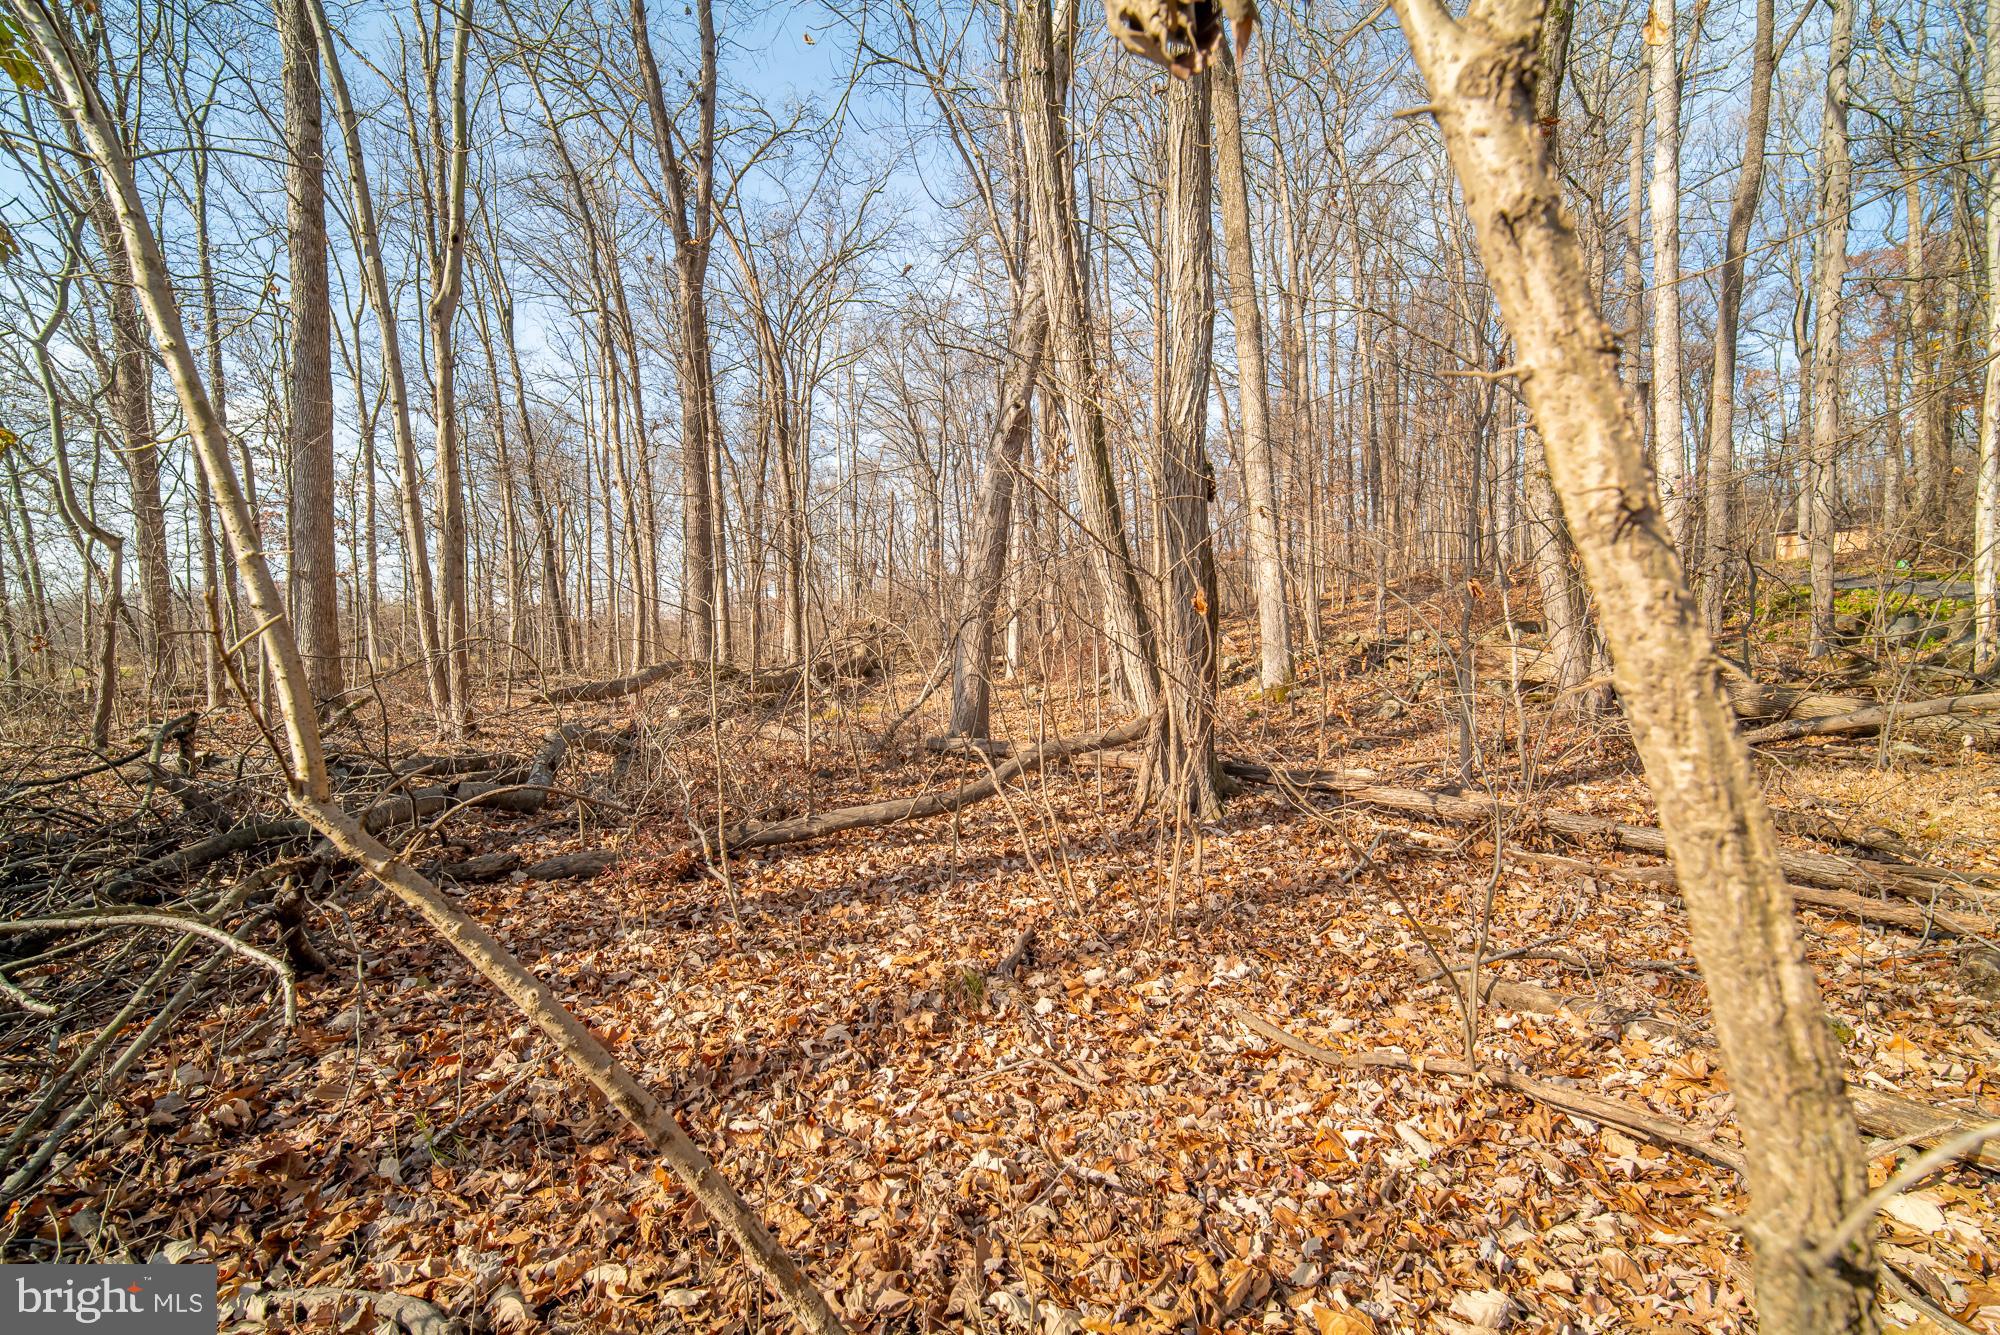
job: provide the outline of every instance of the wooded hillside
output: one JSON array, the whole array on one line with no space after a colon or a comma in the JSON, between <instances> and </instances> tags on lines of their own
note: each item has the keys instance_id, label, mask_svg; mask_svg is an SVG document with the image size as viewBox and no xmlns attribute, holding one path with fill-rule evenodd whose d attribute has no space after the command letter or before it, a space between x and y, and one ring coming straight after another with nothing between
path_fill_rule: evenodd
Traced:
<instances>
[{"instance_id":1,"label":"wooded hillside","mask_svg":"<svg viewBox=\"0 0 2000 1335\"><path fill-rule=\"evenodd\" d=\"M67 6L4 0L0 49L0 927L0 1261L215 1264L223 1330L594 1331L1998 1331L2000 867L2000 207L2000 6L1471 0L1258 10L1253 0L1108 0L1107 9L829 0L803 8L454 0Z\"/></svg>"}]
</instances>

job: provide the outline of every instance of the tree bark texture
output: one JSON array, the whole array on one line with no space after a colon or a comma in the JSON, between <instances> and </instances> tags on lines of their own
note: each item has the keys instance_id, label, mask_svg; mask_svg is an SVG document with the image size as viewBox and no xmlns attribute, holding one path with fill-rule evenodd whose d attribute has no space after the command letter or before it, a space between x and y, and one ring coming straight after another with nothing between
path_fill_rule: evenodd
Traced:
<instances>
[{"instance_id":1,"label":"tree bark texture","mask_svg":"<svg viewBox=\"0 0 2000 1335\"><path fill-rule=\"evenodd\" d=\"M1599 312L1553 175L1534 133L1534 61L1543 13L1540 0L1477 0L1461 21L1435 0L1396 0L1396 9L1426 82L1502 314L1514 337L1524 392L1547 446L1550 470L1595 593L1618 684L1683 893L1743 1131L1761 1327L1774 1335L1873 1330L1873 1252L1864 1238L1844 1250L1837 1268L1818 1267L1807 1258L1867 1190L1854 1117L1843 1095L1840 1058L1799 940L1770 819L1722 691L1718 663L1683 573L1618 372L1617 344Z\"/></svg>"}]
</instances>

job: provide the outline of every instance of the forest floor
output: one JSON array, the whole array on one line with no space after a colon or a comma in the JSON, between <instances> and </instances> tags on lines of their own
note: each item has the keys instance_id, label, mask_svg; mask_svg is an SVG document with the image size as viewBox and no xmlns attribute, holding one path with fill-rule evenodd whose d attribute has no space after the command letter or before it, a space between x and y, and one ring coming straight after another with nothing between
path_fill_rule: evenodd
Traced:
<instances>
[{"instance_id":1,"label":"forest floor","mask_svg":"<svg viewBox=\"0 0 2000 1335\"><path fill-rule=\"evenodd\" d=\"M1307 794L1246 790L1195 845L1130 816L1131 771L1084 758L952 817L862 831L734 860L727 881L690 875L680 817L585 828L578 807L528 820L480 812L457 824L462 853L514 849L534 857L615 840L622 860L592 880L473 883L453 889L659 1092L815 1280L861 1330L1100 1331L1728 1331L1753 1329L1739 1185L1730 1169L1489 1084L1433 1071L1333 1070L1272 1041L1255 1019L1327 1048L1462 1059L1465 1016L1437 965L1472 955L1487 902L1489 973L1590 1001L1549 1014L1480 1007L1479 1060L1627 1102L1731 1145L1737 1139L1680 907L1668 886L1618 875L1646 858L1546 841L1528 821L1452 829ZM413 1294L475 1331L782 1331L785 1317L636 1138L553 1059L549 1047L386 893L353 877L324 895L314 931L334 969L301 983L297 1027L284 1031L264 978L242 969L228 1000L186 1019L9 1225L8 1257L168 1257L219 1263L233 1329L371 1329L380 1317L332 1291ZM1855 1082L1983 1119L2000 1111L2000 954L1804 909L1800 920ZM1456 770L1457 732L1418 655L1373 665L1334 646L1365 641L1373 617L1360 607L1335 623L1324 660L1281 702L1225 689L1224 751L1256 760L1367 767L1386 783L1434 787ZM1894 831L1916 860L1966 870L2000 868L2000 764L1970 750L1877 763L1873 746L1805 742L1764 763L1773 803ZM921 685L921 670L818 716L809 760L801 736L685 731L677 773L695 791L722 748L738 804L765 816L938 788L985 772L978 759L860 745ZM2000 1189L1975 1167L1937 1174L1884 1215L1883 1250L1910 1282L1977 1332L2000 1332ZM1481 787L1521 798L1520 722L1542 763L1531 803L1644 823L1651 807L1616 717L1569 719L1495 695L1480 705ZM996 736L1096 730L1084 684L1001 687ZM492 708L479 744L531 750L555 712ZM669 707L643 696L597 709L616 720ZM0 1108L16 1106L25 1057L0 1072ZM1914 1151L1892 1145L1870 1163L1877 1183ZM1905 1329L1936 1329L1905 1301L1887 1310Z\"/></svg>"}]
</instances>

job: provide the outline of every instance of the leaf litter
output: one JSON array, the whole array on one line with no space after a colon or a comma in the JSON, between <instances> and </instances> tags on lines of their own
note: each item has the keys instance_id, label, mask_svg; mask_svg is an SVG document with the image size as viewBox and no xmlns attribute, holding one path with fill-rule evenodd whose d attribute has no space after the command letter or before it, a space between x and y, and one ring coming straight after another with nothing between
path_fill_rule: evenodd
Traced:
<instances>
[{"instance_id":1,"label":"leaf litter","mask_svg":"<svg viewBox=\"0 0 2000 1335\"><path fill-rule=\"evenodd\" d=\"M1485 973L1604 1003L1545 1015L1483 1004L1479 1060L1668 1116L1728 1145L1736 1137L1679 906L1653 885L1616 878L1623 854L1495 862L1492 837L1251 790L1176 859L1151 823L1127 820L1128 772L1085 760L951 819L854 833L737 861L729 885L688 876L676 821L631 832L616 866L591 881L505 881L455 890L679 1115L857 1330L1016 1332L1736 1331L1754 1329L1739 1185L1726 1168L1489 1084L1422 1070L1331 1070L1268 1042L1241 1021L1252 1014L1335 1051L1463 1057L1463 1014L1435 961L1469 956L1490 882L1494 910ZM636 1332L777 1330L783 1317L641 1144L558 1068L544 1044L383 894L355 880L322 925L337 972L302 986L298 1028L283 1033L269 998L248 986L161 1045L39 1196L14 1212L9 1254L162 1255L218 1263L234 1329L367 1329L387 1318L359 1301L276 1307L260 1295L323 1289L416 1296L476 1330ZM1974 950L1804 912L1806 938L1856 1083L1983 1117L2000 1107L1992 970L1967 966ZM1856 808L1955 865L1992 867L2000 788L1987 758L1894 771L1824 759L1772 779L1779 795ZM2000 1332L2000 1258L1989 1245L2000 1197L1980 1170L1959 1165L1890 1203L1878 1237L1899 1272L1970 1329ZM1395 781L1434 781L1450 737L1439 716L1383 727L1367 714L1380 684L1327 668L1328 709L1227 691L1228 736L1273 755L1364 764ZM803 770L789 740L731 756L741 791L763 791L765 811L874 799L964 772L963 760L915 753ZM1555 725L1545 742L1565 806L1641 822L1645 789L1615 736ZM482 816L464 827L474 844L546 855L578 845L576 830ZM1016 735L1033 735L1055 692L1010 704ZM1870 1160L1874 1186L1916 1151L1891 1144ZM1932 1329L1909 1303L1890 1304L1893 1327ZM995 970L1032 927L1024 959Z\"/></svg>"}]
</instances>

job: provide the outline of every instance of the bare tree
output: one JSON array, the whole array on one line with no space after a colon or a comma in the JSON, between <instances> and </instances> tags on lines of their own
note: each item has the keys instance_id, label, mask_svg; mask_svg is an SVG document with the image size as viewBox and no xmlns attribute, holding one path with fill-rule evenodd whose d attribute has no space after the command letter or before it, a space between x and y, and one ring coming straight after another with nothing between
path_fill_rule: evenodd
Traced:
<instances>
[{"instance_id":1,"label":"bare tree","mask_svg":"<svg viewBox=\"0 0 2000 1335\"><path fill-rule=\"evenodd\" d=\"M1736 387L1739 328L1748 248L1761 197L1774 67L1775 0L1757 0L1744 154L1730 208L1722 266L1718 279L1706 468L1703 483L1705 517L1704 556L1698 563L1706 622L1712 633L1720 630L1730 562L1735 552Z\"/></svg>"},{"instance_id":2,"label":"bare tree","mask_svg":"<svg viewBox=\"0 0 2000 1335\"><path fill-rule=\"evenodd\" d=\"M675 246L678 335L676 350L680 386L683 543L682 602L688 653L704 660L719 652L718 619L724 570L716 551L720 488L712 463L722 448L706 294L708 263L715 229L716 39L711 0L696 0L701 63L696 86L697 131L687 167L674 150L675 137L648 32L644 0L631 0L631 29L668 207L667 215Z\"/></svg>"},{"instance_id":3,"label":"bare tree","mask_svg":"<svg viewBox=\"0 0 2000 1335\"><path fill-rule=\"evenodd\" d=\"M433 710L441 720L450 714L451 690L437 612L422 505L422 480L412 424L394 293L389 284L357 116L321 0L305 0L313 26L325 78L342 129L355 232L367 300L375 313L393 438L401 485L406 573L414 594L420 645Z\"/></svg>"},{"instance_id":4,"label":"bare tree","mask_svg":"<svg viewBox=\"0 0 2000 1335\"><path fill-rule=\"evenodd\" d=\"M1548 472L1547 453L1539 432L1531 424L1526 432L1522 453L1522 490L1534 571L1542 602L1542 616L1557 669L1553 685L1568 693L1582 684L1591 671L1592 647L1586 599L1574 572L1574 547ZM1544 29L1539 57L1542 70L1536 88L1536 121L1552 164L1560 160L1561 92L1566 74L1575 12L1574 0L1553 0Z\"/></svg>"},{"instance_id":5,"label":"bare tree","mask_svg":"<svg viewBox=\"0 0 2000 1335\"><path fill-rule=\"evenodd\" d=\"M274 6L282 56L291 327L287 422L289 461L287 588L299 629L300 648L313 693L323 699L339 694L343 687L334 532L334 470L331 318L324 188L325 171L319 62L306 0L277 0Z\"/></svg>"},{"instance_id":6,"label":"bare tree","mask_svg":"<svg viewBox=\"0 0 2000 1335\"><path fill-rule=\"evenodd\" d=\"M1841 423L1842 316L1852 189L1848 136L1849 80L1855 0L1830 0L1833 17L1822 114L1818 172L1818 237L1813 270L1812 366L1810 379L1811 433L1807 450L1800 530L1806 535L1811 563L1811 620L1810 651L1816 658L1831 651L1834 628L1834 570L1838 452Z\"/></svg>"},{"instance_id":7,"label":"bare tree","mask_svg":"<svg viewBox=\"0 0 2000 1335\"><path fill-rule=\"evenodd\" d=\"M1686 549L1688 506L1681 344L1680 201L1680 61L1674 0L1654 0L1644 28L1652 85L1654 145L1650 192L1653 264L1653 377L1652 382L1653 456L1662 498L1664 520L1679 547Z\"/></svg>"},{"instance_id":8,"label":"bare tree","mask_svg":"<svg viewBox=\"0 0 2000 1335\"><path fill-rule=\"evenodd\" d=\"M1251 571L1258 609L1261 683L1267 689L1284 685L1293 675L1288 608L1280 542L1281 521L1272 456L1269 395L1261 303L1258 290L1244 154L1240 82L1236 58L1225 44L1221 58L1212 66L1215 151L1239 382L1244 476Z\"/></svg>"},{"instance_id":9,"label":"bare tree","mask_svg":"<svg viewBox=\"0 0 2000 1335\"><path fill-rule=\"evenodd\" d=\"M1543 10L1542 0L1475 0L1464 19L1454 19L1438 0L1397 0L1396 10L1427 84L1502 315L1515 340L1524 393L1547 444L1551 473L1595 591L1621 697L1659 810L1743 1127L1761 1327L1782 1335L1873 1330L1874 1258L1864 1235L1853 1235L1829 1264L1813 1255L1867 1190L1859 1143L1842 1088L1840 1059L1801 949L1769 817L1735 729L1708 638L1680 565L1618 373L1617 345L1597 306L1555 179L1534 132L1534 70Z\"/></svg>"},{"instance_id":10,"label":"bare tree","mask_svg":"<svg viewBox=\"0 0 2000 1335\"><path fill-rule=\"evenodd\" d=\"M1017 481L1033 423L1034 392L1049 335L1046 305L1032 279L1017 279L1007 345L1002 354L998 404L974 509L968 548L962 605L953 648L952 702L948 736L987 737L990 724L990 677L996 612L1006 569Z\"/></svg>"},{"instance_id":11,"label":"bare tree","mask_svg":"<svg viewBox=\"0 0 2000 1335\"><path fill-rule=\"evenodd\" d=\"M1212 820L1221 813L1220 773L1215 756L1215 702L1217 675L1217 591L1209 514L1216 483L1206 450L1208 392L1213 345L1211 79L1203 72L1167 82L1163 258L1166 324L1160 435L1156 463L1161 564L1162 674L1165 708L1160 780L1166 800L1183 805L1195 820Z\"/></svg>"},{"instance_id":12,"label":"bare tree","mask_svg":"<svg viewBox=\"0 0 2000 1335\"><path fill-rule=\"evenodd\" d=\"M1160 693L1153 634L1128 542L1106 428L1100 371L1092 334L1084 249L1078 226L1069 141L1065 122L1071 52L1057 44L1050 0L1021 0L1016 14L1021 69L1024 160L1028 181L1034 257L1051 320L1048 385L1063 403L1065 427L1074 458L1082 522L1102 596L1103 622L1127 697L1139 712L1150 713Z\"/></svg>"},{"instance_id":13,"label":"bare tree","mask_svg":"<svg viewBox=\"0 0 2000 1335\"><path fill-rule=\"evenodd\" d=\"M441 158L435 176L439 194L433 208L444 229L432 253L431 290L427 309L432 357L434 444L439 514L441 631L448 664L446 706L442 722L452 735L461 735L470 724L470 682L466 572L465 489L462 470L456 385L455 323L461 295L466 231L466 180L470 153L467 87L467 61L475 0L457 0L448 73L450 139L435 146Z\"/></svg>"},{"instance_id":14,"label":"bare tree","mask_svg":"<svg viewBox=\"0 0 2000 1335\"><path fill-rule=\"evenodd\" d=\"M1993 359L2000 350L2000 159L1986 165L1985 265L1990 289L1987 304L1987 360L1980 414L1974 513L1975 670L1988 674L2000 668L2000 365ZM2000 3L1989 2L1987 7L1982 98L1989 155L2000 145Z\"/></svg>"},{"instance_id":15,"label":"bare tree","mask_svg":"<svg viewBox=\"0 0 2000 1335\"><path fill-rule=\"evenodd\" d=\"M174 635L173 598L161 480L158 435L154 411L152 361L147 352L144 322L133 294L130 258L125 252L113 205L92 177L79 181L103 260L99 284L107 312L111 338L105 386L112 417L122 438L121 458L131 486L143 620L143 648L150 694L161 698L171 691L176 677L178 650Z\"/></svg>"}]
</instances>

